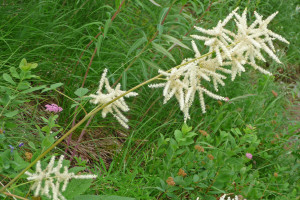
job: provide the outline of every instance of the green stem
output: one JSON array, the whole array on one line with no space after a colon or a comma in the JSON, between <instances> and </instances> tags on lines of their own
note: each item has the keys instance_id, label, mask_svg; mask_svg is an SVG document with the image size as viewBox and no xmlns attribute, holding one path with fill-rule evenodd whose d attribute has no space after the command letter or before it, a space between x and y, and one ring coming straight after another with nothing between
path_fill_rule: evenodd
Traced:
<instances>
[{"instance_id":1,"label":"green stem","mask_svg":"<svg viewBox=\"0 0 300 200\"><path fill-rule=\"evenodd\" d=\"M40 155L31 163L23 170L13 179L10 182L0 189L0 193L2 193L11 185L33 166L49 152L60 143L67 137L82 124L92 116L94 115L102 109L117 100L123 97L129 93L163 76L163 75L160 74L156 76L132 88L121 95L115 98L109 102L105 104L101 105L99 105L91 111L81 120L64 135L60 138L46 150ZM183 64L176 66L176 68L179 68L200 59L205 57L213 53L214 52L210 52L206 54L197 58L191 60ZM169 72L173 69L170 69L166 72Z\"/></svg>"}]
</instances>

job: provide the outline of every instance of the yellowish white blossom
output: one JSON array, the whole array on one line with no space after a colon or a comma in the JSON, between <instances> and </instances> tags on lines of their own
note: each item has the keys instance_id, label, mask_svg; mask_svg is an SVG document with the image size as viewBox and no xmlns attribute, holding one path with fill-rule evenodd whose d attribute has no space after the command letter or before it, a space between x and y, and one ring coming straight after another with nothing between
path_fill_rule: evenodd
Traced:
<instances>
[{"instance_id":1,"label":"yellowish white blossom","mask_svg":"<svg viewBox=\"0 0 300 200\"><path fill-rule=\"evenodd\" d=\"M108 69L105 69L101 77L99 84L99 88L96 94L92 94L89 96L93 98L93 99L89 101L94 104L102 104L100 105L106 104L110 102L115 98L119 96L124 94L126 91L122 91L121 89L121 85L119 84L118 83L114 90L109 84L109 82L107 78L106 79L107 70ZM129 111L129 108L124 99L125 96L126 98L135 96L139 95L135 92L130 92L123 97L109 104L103 108L102 113L102 117L105 118L108 113L111 113L118 121L123 127L128 128L130 127L127 125L128 119L123 115L121 111L125 112ZM102 92L104 86L105 84L106 93Z\"/></svg>"},{"instance_id":2,"label":"yellowish white blossom","mask_svg":"<svg viewBox=\"0 0 300 200\"><path fill-rule=\"evenodd\" d=\"M236 194L234 198L231 198L229 195L226 199L227 194L223 194L225 195L221 196L219 200L239 200L239 198ZM244 200L246 200L245 198Z\"/></svg>"},{"instance_id":3,"label":"yellowish white blossom","mask_svg":"<svg viewBox=\"0 0 300 200\"><path fill-rule=\"evenodd\" d=\"M218 91L218 84L225 85L225 83L221 80L226 78L225 76L218 73L221 68L216 58L204 58L194 62L188 62L192 60L190 58L182 61L183 66L178 69L174 67L170 72L166 72L162 70L159 70L159 73L165 76L167 81L166 83L162 83L149 85L150 88L164 88L163 93L164 99L164 103L167 103L174 95L179 103L180 109L184 114L184 121L190 119L189 110L193 102L195 97L195 93L198 92L202 111L204 113L206 112L204 98L204 94L212 98L219 100L225 100L225 98L218 95L214 94L203 87L201 81L206 81L210 82L212 79L214 86L215 90ZM192 41L192 46L196 56L201 56L199 51L194 41ZM230 73L230 70L224 69L225 72ZM183 64L188 63L185 65Z\"/></svg>"},{"instance_id":4,"label":"yellowish white blossom","mask_svg":"<svg viewBox=\"0 0 300 200\"><path fill-rule=\"evenodd\" d=\"M26 180L34 181L33 185L31 187L32 190L34 190L34 196L44 195L51 199L56 200L66 200L66 198L62 195L61 191L65 191L69 182L71 178L78 179L92 179L97 177L97 175L76 175L73 173L68 172L68 169L65 165L63 172L61 172L61 170L63 166L62 161L63 163L64 156L60 156L60 158L56 166L57 167L54 167L55 161L55 156L53 156L50 161L46 168L42 170L40 161L38 161L36 167L36 171L35 173L25 172L25 174L29 176ZM50 194L50 190L52 191L52 195ZM63 183L62 185L61 187L61 183Z\"/></svg>"},{"instance_id":5,"label":"yellowish white blossom","mask_svg":"<svg viewBox=\"0 0 300 200\"><path fill-rule=\"evenodd\" d=\"M224 79L227 77L220 73L230 74L232 81L239 75L246 70L245 66L249 65L262 73L271 75L271 73L259 66L255 60L266 61L264 57L262 51L266 53L279 64L281 62L275 54L275 48L273 44L273 40L277 39L288 44L288 41L281 36L273 32L267 28L272 19L276 16L277 12L271 15L264 20L263 17L256 12L254 12L256 19L252 24L248 25L247 18L247 8L241 15L237 14L238 7L222 21L219 21L216 27L207 30L200 27L195 27L196 30L206 35L191 35L192 38L204 41L204 45L208 46L210 54L206 57L202 58L195 42L192 40L192 47L194 51L196 59L190 58L183 60L179 68L173 68L167 72L160 70L158 72L166 77L166 83L148 85L152 88L163 88L164 104L171 98L175 96L180 106L181 111L184 113L184 121L190 118L189 110L194 100L195 94L198 91L202 112L205 113L205 109L204 94L214 99L226 101L227 99L213 93L203 86L203 81L212 82L215 90L218 91L218 85L225 86ZM233 18L237 27L237 31L233 32L226 29L225 26ZM231 66L231 69L227 69L226 66Z\"/></svg>"}]
</instances>

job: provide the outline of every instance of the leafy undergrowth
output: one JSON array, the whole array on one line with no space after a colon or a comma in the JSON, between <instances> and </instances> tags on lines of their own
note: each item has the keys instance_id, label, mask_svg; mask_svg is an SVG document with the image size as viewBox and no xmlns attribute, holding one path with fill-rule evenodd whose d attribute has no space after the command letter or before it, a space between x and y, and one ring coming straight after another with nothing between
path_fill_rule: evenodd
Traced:
<instances>
[{"instance_id":1,"label":"leafy undergrowth","mask_svg":"<svg viewBox=\"0 0 300 200\"><path fill-rule=\"evenodd\" d=\"M254 9L266 17L279 9L279 13L271 24L273 30L290 41L290 46L275 42L282 65L269 60L261 66L272 72L273 76L262 75L250 68L233 82L228 78L218 94L230 99L226 102L205 99L207 112L202 114L199 99L195 101L190 111L191 119L183 125L183 115L175 98L163 105L161 92L144 86L138 89L139 96L129 99L130 110L127 114L130 129L124 129L112 115L102 119L100 112L93 116L92 120L81 125L73 132L71 141L67 138L42 159L42 167L46 167L52 156L66 155L63 166L68 166L76 174L97 174L97 178L93 180L72 180L63 194L67 199L194 199L217 200L225 193L232 197L239 194L239 199L299 199L299 145L299 52L299 27L295 24L299 19L299 5L293 0L288 3L276 0L258 1L157 1L162 7L155 6L151 1L130 0L78 1L31 1L3 1L0 6L0 68L2 72L0 86L0 185L5 185L63 135L90 111L94 108L85 96L96 91L103 68L108 68L108 78L111 84L120 82L123 90L127 90L156 75L158 69L167 70L193 54L189 49L190 40L189 35L195 33L194 25L209 29L238 6L242 9L248 8L247 17L253 20ZM30 191L31 182L23 174L18 181L11 185L0 199L12 199L14 195L34 200L34 192ZM64 110L57 113L46 111L46 104L56 104ZM198 43L202 54L208 51L202 44ZM169 49L172 45L176 45L174 49ZM48 198L42 194L42 199Z\"/></svg>"}]
</instances>

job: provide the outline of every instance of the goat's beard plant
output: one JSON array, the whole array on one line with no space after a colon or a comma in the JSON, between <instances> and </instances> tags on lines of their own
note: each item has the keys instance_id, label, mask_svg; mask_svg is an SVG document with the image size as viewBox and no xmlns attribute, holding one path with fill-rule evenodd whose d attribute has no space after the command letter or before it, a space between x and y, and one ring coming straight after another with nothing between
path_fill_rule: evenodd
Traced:
<instances>
[{"instance_id":1,"label":"goat's beard plant","mask_svg":"<svg viewBox=\"0 0 300 200\"><path fill-rule=\"evenodd\" d=\"M227 77L219 73L231 74L231 79L234 80L237 74L240 75L244 72L247 64L265 74L271 75L272 74L256 64L256 60L266 61L261 51L264 51L279 64L280 62L278 58L274 53L275 49L272 41L277 39L288 44L289 42L279 35L267 29L268 24L276 16L277 12L271 15L264 20L258 13L254 12L256 19L250 26L247 25L246 10L240 15L236 13L237 8L222 21L219 21L216 27L208 30L198 27L194 27L199 31L209 36L191 35L192 38L205 41L205 45L209 47L209 53L201 56L199 51L194 41L192 41L192 45L196 58L190 58L183 60L181 64L167 71L158 70L160 74L136 86L128 91L124 91L120 90L121 85L117 85L115 89L111 88L106 77L106 69L101 78L99 88L96 95L90 95L92 104L100 104L87 115L43 153L38 157L12 180L5 186L1 188L0 192L2 192L18 179L22 175L77 128L89 118L98 112L103 109L102 116L105 117L107 113L112 113L125 128L130 128L127 124L128 120L120 111L128 112L129 108L122 97L130 97L138 95L134 90L146 84L165 75L167 82L149 85L152 88L163 88L164 103L168 102L174 95L178 101L181 109L184 114L184 121L190 119L189 110L194 100L196 92L198 92L202 111L205 112L204 94L214 99L226 101L227 99L214 93L203 87L202 80L213 82L214 90L218 91L218 85L225 86L224 79ZM224 28L227 23L233 18L237 28L235 33ZM41 180L32 178L34 174L27 173L32 180L37 181L36 186L40 185ZM104 85L107 90L106 95L101 91ZM58 189L54 190L58 195ZM227 69L226 66L232 66Z\"/></svg>"},{"instance_id":2,"label":"goat's beard plant","mask_svg":"<svg viewBox=\"0 0 300 200\"><path fill-rule=\"evenodd\" d=\"M282 63L274 53L275 49L272 41L277 39L288 44L290 43L281 36L268 29L267 26L278 12L274 13L264 20L263 17L256 12L254 12L256 19L249 27L246 19L247 9L245 9L241 16L236 13L238 7L228 15L223 21L219 21L216 27L208 30L198 27L194 27L199 31L209 36L190 35L192 38L205 41L204 45L209 46L209 52L215 52L215 56L211 53L203 59L194 41L192 41L192 45L195 55L195 59L190 58L183 60L180 68L175 67L167 72L159 70L159 73L166 77L167 82L163 83L148 85L152 88L163 88L164 104L174 95L179 103L180 109L184 114L184 121L190 119L189 110L194 100L196 91L198 92L202 111L204 113L206 112L204 98L204 94L214 99L226 101L227 98L217 95L207 89L203 86L202 81L213 82L214 89L217 93L219 85L224 86L225 84L223 80L227 77L220 73L230 74L233 82L237 74L241 76L241 72L245 72L245 65L247 64L267 75L271 75L270 72L257 65L256 60L266 61L261 51L264 51L278 63ZM235 33L224 28L227 23L234 18L237 29ZM231 66L230 70L225 66Z\"/></svg>"}]
</instances>

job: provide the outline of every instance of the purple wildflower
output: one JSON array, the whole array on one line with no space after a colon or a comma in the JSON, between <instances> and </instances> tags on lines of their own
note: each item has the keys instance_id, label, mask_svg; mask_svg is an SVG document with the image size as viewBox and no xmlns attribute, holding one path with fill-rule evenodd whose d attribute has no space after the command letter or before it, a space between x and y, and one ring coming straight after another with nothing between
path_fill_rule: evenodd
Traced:
<instances>
[{"instance_id":1,"label":"purple wildflower","mask_svg":"<svg viewBox=\"0 0 300 200\"><path fill-rule=\"evenodd\" d=\"M55 112L55 113L60 112L63 110L62 108L55 104L47 104L46 106L45 104L46 110L46 111Z\"/></svg>"},{"instance_id":2,"label":"purple wildflower","mask_svg":"<svg viewBox=\"0 0 300 200\"><path fill-rule=\"evenodd\" d=\"M13 152L14 148L12 145L7 145L10 147L11 151L11 154Z\"/></svg>"},{"instance_id":3,"label":"purple wildflower","mask_svg":"<svg viewBox=\"0 0 300 200\"><path fill-rule=\"evenodd\" d=\"M246 153L246 157L250 159L252 159L253 155L250 153Z\"/></svg>"},{"instance_id":4,"label":"purple wildflower","mask_svg":"<svg viewBox=\"0 0 300 200\"><path fill-rule=\"evenodd\" d=\"M18 147L21 147L25 144L23 142L19 144Z\"/></svg>"}]
</instances>

